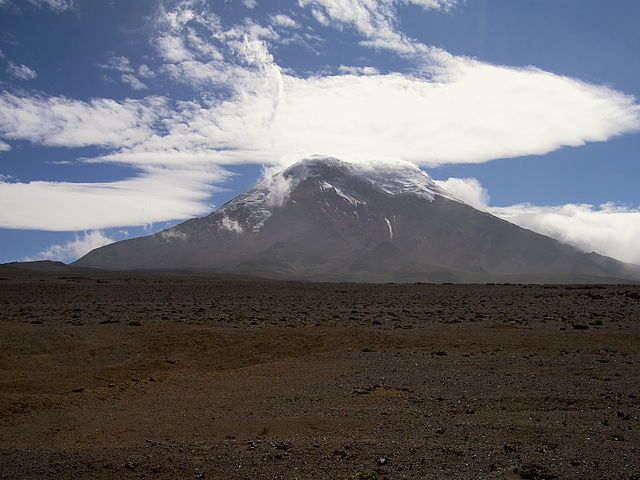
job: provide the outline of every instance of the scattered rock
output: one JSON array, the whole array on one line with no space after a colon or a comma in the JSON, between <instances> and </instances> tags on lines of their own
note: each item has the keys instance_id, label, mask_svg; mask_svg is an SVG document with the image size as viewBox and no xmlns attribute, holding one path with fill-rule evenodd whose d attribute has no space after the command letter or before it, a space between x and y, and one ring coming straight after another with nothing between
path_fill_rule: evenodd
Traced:
<instances>
[{"instance_id":1,"label":"scattered rock","mask_svg":"<svg viewBox=\"0 0 640 480\"><path fill-rule=\"evenodd\" d=\"M507 480L553 480L559 477L555 474L547 472L540 466L531 464L533 465L525 465L521 467L512 467L508 469L505 476Z\"/></svg>"}]
</instances>

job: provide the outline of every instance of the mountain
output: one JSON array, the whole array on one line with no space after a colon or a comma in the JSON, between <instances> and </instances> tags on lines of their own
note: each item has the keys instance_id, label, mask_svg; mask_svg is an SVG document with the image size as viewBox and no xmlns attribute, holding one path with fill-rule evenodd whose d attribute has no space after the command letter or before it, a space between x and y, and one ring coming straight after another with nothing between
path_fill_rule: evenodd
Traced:
<instances>
[{"instance_id":1,"label":"mountain","mask_svg":"<svg viewBox=\"0 0 640 480\"><path fill-rule=\"evenodd\" d=\"M116 270L135 269L185 269L246 274L285 279L342 281L453 282L524 281L541 282L616 282L622 279L640 279L640 268L593 253L586 253L547 237L522 228L459 201L437 185L423 171L411 164L393 164L374 168L344 162L334 158L315 156L306 159L267 179L224 205L217 211L205 217L192 219L174 227L149 236L121 241L93 250L72 265Z\"/></svg>"}]
</instances>

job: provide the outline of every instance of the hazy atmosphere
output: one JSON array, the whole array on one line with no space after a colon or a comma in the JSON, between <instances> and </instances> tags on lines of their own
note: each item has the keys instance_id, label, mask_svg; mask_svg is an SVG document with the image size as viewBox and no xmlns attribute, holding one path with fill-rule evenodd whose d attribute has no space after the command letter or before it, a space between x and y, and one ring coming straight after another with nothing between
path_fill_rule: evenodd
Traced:
<instances>
[{"instance_id":1,"label":"hazy atmosphere","mask_svg":"<svg viewBox=\"0 0 640 480\"><path fill-rule=\"evenodd\" d=\"M72 261L99 245L154 232L195 216L204 216L255 183L266 169L281 168L314 153L375 166L401 160L417 164L451 194L477 208L578 247L640 264L640 200L638 193L640 138L639 76L640 6L635 0L609 2L591 0L543 1L423 0L169 1L0 0L0 246L0 261L39 259Z\"/></svg>"}]
</instances>

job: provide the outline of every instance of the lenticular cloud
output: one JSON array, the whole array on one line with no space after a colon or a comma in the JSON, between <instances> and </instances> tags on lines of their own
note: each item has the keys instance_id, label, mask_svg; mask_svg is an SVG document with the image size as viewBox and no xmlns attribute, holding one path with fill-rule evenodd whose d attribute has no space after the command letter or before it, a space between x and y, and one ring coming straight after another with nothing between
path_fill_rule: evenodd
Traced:
<instances>
[{"instance_id":1,"label":"lenticular cloud","mask_svg":"<svg viewBox=\"0 0 640 480\"><path fill-rule=\"evenodd\" d=\"M494 159L546 153L564 146L578 146L590 141L604 141L616 135L640 129L640 112L633 99L605 87L595 86L534 69L522 70L471 62L464 62L435 81L401 75L337 76L303 79L285 77L283 94L273 121L265 131L265 148L275 148L279 154L321 152L337 156L362 155L402 158L419 164L431 166L450 163L479 163Z\"/></svg>"}]
</instances>

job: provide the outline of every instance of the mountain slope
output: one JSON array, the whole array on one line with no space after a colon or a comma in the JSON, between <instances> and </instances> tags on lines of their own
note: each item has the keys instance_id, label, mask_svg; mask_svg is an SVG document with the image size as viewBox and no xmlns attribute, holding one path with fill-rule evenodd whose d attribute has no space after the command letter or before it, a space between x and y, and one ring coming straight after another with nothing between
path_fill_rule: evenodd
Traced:
<instances>
[{"instance_id":1,"label":"mountain slope","mask_svg":"<svg viewBox=\"0 0 640 480\"><path fill-rule=\"evenodd\" d=\"M325 157L312 157L296 164L245 192L206 217L189 220L177 226L150 236L127 240L96 249L77 261L73 265L111 269L191 269L250 274L278 278L357 281L495 281L503 276L555 278L580 281L589 276L613 279L640 278L640 269L597 254L588 254L475 209L457 200L435 184L426 174L413 165L405 164L370 169Z\"/></svg>"}]
</instances>

